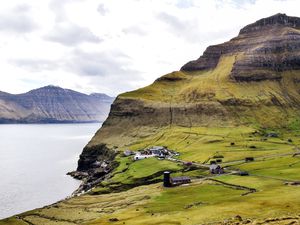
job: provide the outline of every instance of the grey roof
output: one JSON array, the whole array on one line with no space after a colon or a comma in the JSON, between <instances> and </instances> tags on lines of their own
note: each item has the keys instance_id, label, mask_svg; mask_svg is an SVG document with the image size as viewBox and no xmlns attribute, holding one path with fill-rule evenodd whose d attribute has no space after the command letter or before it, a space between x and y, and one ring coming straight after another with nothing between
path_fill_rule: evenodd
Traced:
<instances>
[{"instance_id":1,"label":"grey roof","mask_svg":"<svg viewBox=\"0 0 300 225\"><path fill-rule=\"evenodd\" d=\"M216 164L211 164L210 166L210 170L213 170L217 168L219 166Z\"/></svg>"},{"instance_id":2,"label":"grey roof","mask_svg":"<svg viewBox=\"0 0 300 225\"><path fill-rule=\"evenodd\" d=\"M190 180L190 178L186 176L182 176L184 177L177 177L171 178L173 182L178 182Z\"/></svg>"},{"instance_id":3,"label":"grey roof","mask_svg":"<svg viewBox=\"0 0 300 225\"><path fill-rule=\"evenodd\" d=\"M150 148L148 149L150 150L162 150L165 148L162 146L154 146Z\"/></svg>"}]
</instances>

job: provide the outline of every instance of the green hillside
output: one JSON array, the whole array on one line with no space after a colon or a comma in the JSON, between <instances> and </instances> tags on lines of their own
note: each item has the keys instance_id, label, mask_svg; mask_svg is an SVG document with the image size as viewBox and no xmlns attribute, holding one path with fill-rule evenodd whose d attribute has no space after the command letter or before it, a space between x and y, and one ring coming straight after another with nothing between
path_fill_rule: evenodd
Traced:
<instances>
[{"instance_id":1,"label":"green hillside","mask_svg":"<svg viewBox=\"0 0 300 225\"><path fill-rule=\"evenodd\" d=\"M162 76L149 86L119 95L113 104L108 118L84 149L80 157L76 173L83 177L83 183L78 196L1 221L0 224L61 225L84 224L88 225L105 224L154 224L186 225L203 224L298 224L300 220L300 110L300 34L300 18L289 17L284 14L277 14L271 17L260 20L243 28L238 36L225 43L209 47L199 59L189 62L178 71ZM167 159L151 158L135 161L132 156L123 156L125 150L140 151L154 146L163 146L180 154ZM191 183L165 189L162 184L163 174L166 170L171 171L173 176L187 176L191 178ZM211 161L217 161L224 170L224 174L211 174L209 170ZM104 163L108 165L105 171L100 165Z\"/></svg>"}]
</instances>

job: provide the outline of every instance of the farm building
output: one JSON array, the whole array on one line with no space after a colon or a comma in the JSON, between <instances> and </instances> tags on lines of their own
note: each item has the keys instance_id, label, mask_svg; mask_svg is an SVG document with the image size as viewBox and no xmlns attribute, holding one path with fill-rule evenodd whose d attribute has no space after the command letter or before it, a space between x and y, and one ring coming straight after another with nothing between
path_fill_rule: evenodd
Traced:
<instances>
[{"instance_id":1,"label":"farm building","mask_svg":"<svg viewBox=\"0 0 300 225\"><path fill-rule=\"evenodd\" d=\"M169 150L165 147L159 146L155 146L148 148L138 152L137 151L134 157L134 160L138 160L153 157L157 157L160 159L169 158L173 156L178 156L179 154L171 150Z\"/></svg>"},{"instance_id":2,"label":"farm building","mask_svg":"<svg viewBox=\"0 0 300 225\"><path fill-rule=\"evenodd\" d=\"M143 154L139 152L137 152L134 156L134 160L139 160L148 158L152 157L155 157L157 155L149 154Z\"/></svg>"},{"instance_id":3,"label":"farm building","mask_svg":"<svg viewBox=\"0 0 300 225\"><path fill-rule=\"evenodd\" d=\"M247 176L250 174L246 171L240 171L236 173L234 174L236 175L243 176Z\"/></svg>"},{"instance_id":4,"label":"farm building","mask_svg":"<svg viewBox=\"0 0 300 225\"><path fill-rule=\"evenodd\" d=\"M186 184L191 182L191 179L190 178L185 176L181 177L177 177L171 178L171 173L169 171L165 171L164 174L164 179L163 183L164 187L168 187L177 186L182 184Z\"/></svg>"},{"instance_id":5,"label":"farm building","mask_svg":"<svg viewBox=\"0 0 300 225\"><path fill-rule=\"evenodd\" d=\"M126 150L122 153L126 156L129 156L134 154L134 152L130 150Z\"/></svg>"},{"instance_id":6,"label":"farm building","mask_svg":"<svg viewBox=\"0 0 300 225\"><path fill-rule=\"evenodd\" d=\"M171 182L173 186L184 184L190 183L191 181L191 179L190 178L186 176L181 176L183 177L177 177L171 178Z\"/></svg>"},{"instance_id":7,"label":"farm building","mask_svg":"<svg viewBox=\"0 0 300 225\"><path fill-rule=\"evenodd\" d=\"M214 163L210 165L209 169L211 174L223 174L224 172L223 168L219 165L215 163Z\"/></svg>"},{"instance_id":8,"label":"farm building","mask_svg":"<svg viewBox=\"0 0 300 225\"><path fill-rule=\"evenodd\" d=\"M161 146L154 146L148 149L152 154L153 154L158 156L163 154L163 153L167 152L165 148Z\"/></svg>"}]
</instances>

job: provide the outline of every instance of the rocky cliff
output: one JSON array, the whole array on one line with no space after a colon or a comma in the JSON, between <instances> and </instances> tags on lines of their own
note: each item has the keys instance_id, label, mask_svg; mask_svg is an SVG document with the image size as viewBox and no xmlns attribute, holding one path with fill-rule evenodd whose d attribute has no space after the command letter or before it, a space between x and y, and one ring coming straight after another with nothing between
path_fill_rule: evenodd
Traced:
<instances>
[{"instance_id":1,"label":"rocky cliff","mask_svg":"<svg viewBox=\"0 0 300 225\"><path fill-rule=\"evenodd\" d=\"M262 19L241 29L239 35L228 42L218 45L208 47L202 56L198 59L187 63L180 69L183 71L195 71L207 69L212 69L216 67L221 57L228 54L235 54L237 58L230 73L230 77L236 81L250 81L273 80L282 80L284 71L296 70L300 70L300 58L299 54L300 42L300 19L296 17L289 17L284 14L277 14L271 17Z\"/></svg>"},{"instance_id":2,"label":"rocky cliff","mask_svg":"<svg viewBox=\"0 0 300 225\"><path fill-rule=\"evenodd\" d=\"M52 123L75 122L89 122L104 121L109 111L112 102L114 98L108 96L104 94L94 94L88 95L71 90L53 86L48 86L33 90L23 94L19 94L15 95L3 92L0 92L0 123Z\"/></svg>"},{"instance_id":3,"label":"rocky cliff","mask_svg":"<svg viewBox=\"0 0 300 225\"><path fill-rule=\"evenodd\" d=\"M208 47L200 58L184 65L181 69L161 77L149 86L135 91L122 94L114 101L108 118L104 123L102 127L84 149L79 161L78 171L93 173L92 165L97 161L101 161L108 148L112 152L124 149L129 145L138 141L142 138L155 134L159 131L175 126L186 127L199 127L208 126L212 127L245 125L249 126L264 127L288 126L295 119L299 117L300 99L300 18L290 17L284 14L277 14L268 18L262 19L241 29L238 36L222 44ZM97 155L93 154L98 147Z\"/></svg>"}]
</instances>

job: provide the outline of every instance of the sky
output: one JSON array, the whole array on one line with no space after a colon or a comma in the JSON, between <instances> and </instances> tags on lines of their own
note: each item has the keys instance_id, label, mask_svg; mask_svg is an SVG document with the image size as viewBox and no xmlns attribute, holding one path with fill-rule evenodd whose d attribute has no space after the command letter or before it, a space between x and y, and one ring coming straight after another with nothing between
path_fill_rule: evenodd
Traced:
<instances>
[{"instance_id":1,"label":"sky","mask_svg":"<svg viewBox=\"0 0 300 225\"><path fill-rule=\"evenodd\" d=\"M260 19L278 13L286 13L287 15L300 17L300 0L294 0L25 0L10 0L1 2L0 9L0 90L11 93L21 93L50 84L79 91L87 94L96 92L109 94L113 96L151 84L154 80L163 75L178 70L187 62L198 58L208 46L224 42L236 36L241 28Z\"/></svg>"}]
</instances>

